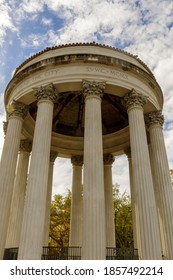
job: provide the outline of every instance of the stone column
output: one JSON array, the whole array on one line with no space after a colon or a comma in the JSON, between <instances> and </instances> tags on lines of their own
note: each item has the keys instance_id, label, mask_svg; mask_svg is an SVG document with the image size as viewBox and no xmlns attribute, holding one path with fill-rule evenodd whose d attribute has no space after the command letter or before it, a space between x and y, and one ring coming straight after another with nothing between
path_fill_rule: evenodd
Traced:
<instances>
[{"instance_id":1,"label":"stone column","mask_svg":"<svg viewBox=\"0 0 173 280\"><path fill-rule=\"evenodd\" d=\"M104 183L105 203L105 208L106 228L106 247L115 247L116 242L115 237L115 231L114 214L113 195L112 186L113 188L112 177L112 165L114 161L114 156L111 154L105 154L103 158L104 160Z\"/></svg>"},{"instance_id":2,"label":"stone column","mask_svg":"<svg viewBox=\"0 0 173 280\"><path fill-rule=\"evenodd\" d=\"M23 120L27 113L28 107L23 104L16 101L12 101L14 102L8 108L9 117L7 130L3 149L1 157L0 172L0 259L2 259L4 254L4 249L5 245L8 226L13 190L15 174L17 160L20 141L21 132Z\"/></svg>"},{"instance_id":3,"label":"stone column","mask_svg":"<svg viewBox=\"0 0 173 280\"><path fill-rule=\"evenodd\" d=\"M52 122L54 101L57 99L57 93L52 83L48 85L35 90L35 95L38 101L38 107L33 142L31 161L27 187L25 204L23 218L22 228L19 248L18 259L25 260L41 259L43 242L44 238L44 228L45 218L48 176L49 169L50 149L51 142Z\"/></svg>"},{"instance_id":4,"label":"stone column","mask_svg":"<svg viewBox=\"0 0 173 280\"><path fill-rule=\"evenodd\" d=\"M51 151L50 154L49 170L48 179L47 195L46 206L45 220L44 231L44 239L43 246L48 246L49 238L50 219L50 209L51 205L52 191L53 171L54 167L54 163L57 156L57 152L55 151Z\"/></svg>"},{"instance_id":5,"label":"stone column","mask_svg":"<svg viewBox=\"0 0 173 280\"><path fill-rule=\"evenodd\" d=\"M101 102L105 87L105 83L84 81L83 84L83 92L85 99L85 120L84 143L84 182L83 205L83 234L82 255L82 259L93 260L100 260L106 258L106 243L105 220L105 206L104 189L103 166L103 155L102 132L101 109Z\"/></svg>"},{"instance_id":6,"label":"stone column","mask_svg":"<svg viewBox=\"0 0 173 280\"><path fill-rule=\"evenodd\" d=\"M127 108L128 115L129 119L129 125L130 139L132 163L134 194L136 202L136 212L137 234L137 239L139 254L140 259L151 259L153 260L162 258L161 253L161 249L159 229L158 219L156 206L153 185L150 162L147 142L143 111L143 105L147 102L147 98L143 95L139 94L133 89L133 90L126 94L123 99L123 103Z\"/></svg>"},{"instance_id":7,"label":"stone column","mask_svg":"<svg viewBox=\"0 0 173 280\"><path fill-rule=\"evenodd\" d=\"M70 231L69 246L76 246L81 247L82 245L82 174L83 156L77 155L71 157L71 161L73 166L73 170L72 189L71 212L70 219Z\"/></svg>"},{"instance_id":8,"label":"stone column","mask_svg":"<svg viewBox=\"0 0 173 280\"><path fill-rule=\"evenodd\" d=\"M31 150L31 142L28 140L22 140L21 139L19 151L20 150L19 154L17 170L14 186L12 201L11 206L10 217L9 221L7 237L6 242L6 248L12 248L19 247L19 245L21 229L23 213L25 195L26 189L27 177L29 158Z\"/></svg>"},{"instance_id":9,"label":"stone column","mask_svg":"<svg viewBox=\"0 0 173 280\"><path fill-rule=\"evenodd\" d=\"M131 150L129 146L125 151L126 154L128 159L129 169L130 188L131 200L132 215L133 231L133 237L134 249L137 249L138 248L137 241L137 235L136 231L137 233L136 226L136 206L134 190L133 181L132 163L131 156Z\"/></svg>"},{"instance_id":10,"label":"stone column","mask_svg":"<svg viewBox=\"0 0 173 280\"><path fill-rule=\"evenodd\" d=\"M168 161L165 146L163 133L162 128L164 120L163 115L162 117L161 111L155 111L157 112L152 112L146 115L146 122L149 128L152 163L153 171L153 178L155 190L155 195L157 199L158 206L161 224L163 249L163 254L166 259L173 260L173 190L170 177Z\"/></svg>"}]
</instances>

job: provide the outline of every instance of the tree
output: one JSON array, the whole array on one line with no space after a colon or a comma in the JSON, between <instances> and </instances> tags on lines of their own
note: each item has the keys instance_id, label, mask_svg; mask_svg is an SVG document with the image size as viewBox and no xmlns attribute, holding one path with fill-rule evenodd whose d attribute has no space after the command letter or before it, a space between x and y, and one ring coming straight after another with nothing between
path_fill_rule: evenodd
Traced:
<instances>
[{"instance_id":1,"label":"tree","mask_svg":"<svg viewBox=\"0 0 173 280\"><path fill-rule=\"evenodd\" d=\"M68 246L69 242L70 219L71 196L71 193L69 189L68 192L66 196L64 198L63 196L59 194L54 196L54 197L51 204L50 224L50 228L49 237L50 237L49 242L49 246L58 246L63 247Z\"/></svg>"},{"instance_id":2,"label":"tree","mask_svg":"<svg viewBox=\"0 0 173 280\"><path fill-rule=\"evenodd\" d=\"M71 196L71 192L69 189L67 194L64 198L62 195L55 195L51 204L51 211L50 234L50 239L49 246L63 246L61 247L69 246L69 241L70 219ZM115 219L116 242L116 246L120 248L125 247L130 248L128 247L133 247L133 243L132 220L132 215L130 199L129 195L126 192L121 195L120 190L118 183L113 188L114 215Z\"/></svg>"},{"instance_id":3,"label":"tree","mask_svg":"<svg viewBox=\"0 0 173 280\"><path fill-rule=\"evenodd\" d=\"M120 192L120 187L117 183L113 188L113 192L114 212L115 223L116 241L116 247L120 248L124 247L129 248L133 248L133 236L132 217L132 213L130 197L125 191L122 195Z\"/></svg>"}]
</instances>

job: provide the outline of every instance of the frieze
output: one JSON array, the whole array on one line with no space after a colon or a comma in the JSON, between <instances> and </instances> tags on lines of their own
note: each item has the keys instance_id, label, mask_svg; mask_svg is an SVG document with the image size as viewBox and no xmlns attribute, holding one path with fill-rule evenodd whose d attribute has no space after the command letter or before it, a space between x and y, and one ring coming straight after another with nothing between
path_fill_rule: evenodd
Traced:
<instances>
[{"instance_id":1,"label":"frieze","mask_svg":"<svg viewBox=\"0 0 173 280\"><path fill-rule=\"evenodd\" d=\"M128 75L125 73L111 69L110 69L103 67L95 67L89 66L91 67L86 67L86 71L91 73L95 73L104 74L110 76L116 77L116 78L128 80Z\"/></svg>"},{"instance_id":2,"label":"frieze","mask_svg":"<svg viewBox=\"0 0 173 280\"><path fill-rule=\"evenodd\" d=\"M36 75L35 75L32 77L24 81L23 80L22 86L26 86L32 83L46 78L51 77L57 76L61 72L60 69L52 69L54 70L47 71L43 73Z\"/></svg>"}]
</instances>

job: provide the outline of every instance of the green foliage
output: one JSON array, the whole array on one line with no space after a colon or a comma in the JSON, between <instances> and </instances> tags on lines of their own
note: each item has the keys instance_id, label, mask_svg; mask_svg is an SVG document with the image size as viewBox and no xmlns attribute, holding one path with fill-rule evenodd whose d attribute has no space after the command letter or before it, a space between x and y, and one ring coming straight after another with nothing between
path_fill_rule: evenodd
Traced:
<instances>
[{"instance_id":1,"label":"green foliage","mask_svg":"<svg viewBox=\"0 0 173 280\"><path fill-rule=\"evenodd\" d=\"M69 241L70 219L71 196L71 192L69 189L67 194L64 198L62 195L55 195L51 204L51 212L50 233L50 237L49 246L69 246ZM116 246L120 248L124 247L128 248L129 247L133 247L133 243L132 220L132 215L130 199L129 195L126 193L121 194L120 191L119 186L116 184L113 188L114 215L115 219L116 242Z\"/></svg>"},{"instance_id":2,"label":"green foliage","mask_svg":"<svg viewBox=\"0 0 173 280\"><path fill-rule=\"evenodd\" d=\"M68 246L69 242L70 219L71 196L71 192L69 190L67 194L64 198L62 195L55 195L51 204L50 226L50 230L49 235L50 239L49 242L49 246L61 246L63 247Z\"/></svg>"},{"instance_id":3,"label":"green foliage","mask_svg":"<svg viewBox=\"0 0 173 280\"><path fill-rule=\"evenodd\" d=\"M115 224L116 240L116 247L120 248L124 247L128 248L133 247L133 239L132 220L132 214L130 197L125 191L122 195L120 192L119 186L120 185L116 184L113 189L113 193L114 211Z\"/></svg>"}]
</instances>

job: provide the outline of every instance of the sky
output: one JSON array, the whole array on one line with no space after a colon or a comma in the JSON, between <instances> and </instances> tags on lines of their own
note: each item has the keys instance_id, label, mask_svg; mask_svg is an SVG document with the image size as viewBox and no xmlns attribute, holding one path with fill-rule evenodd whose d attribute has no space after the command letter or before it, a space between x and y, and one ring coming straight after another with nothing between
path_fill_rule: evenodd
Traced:
<instances>
[{"instance_id":1,"label":"sky","mask_svg":"<svg viewBox=\"0 0 173 280\"><path fill-rule=\"evenodd\" d=\"M3 147L4 135L1 122L5 121L5 113L3 101L3 93L14 72L15 68L32 55L44 49L44 48L67 43L86 42L95 42L119 48L138 56L153 72L164 94L164 104L163 113L165 118L164 129L164 134L170 169L173 169L173 0L61 0L0 0L0 153ZM72 170L70 161L66 159L58 158L55 163L54 171L53 190L53 194L61 193L63 196L71 185ZM116 158L113 167L113 183L119 183L122 192L129 191L128 165L126 156L124 155Z\"/></svg>"}]
</instances>

